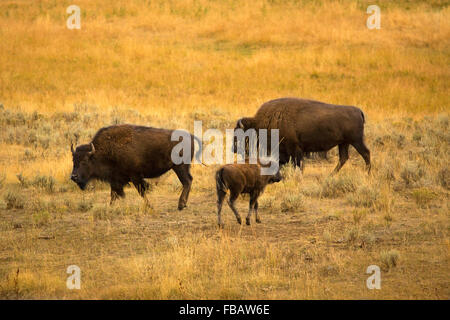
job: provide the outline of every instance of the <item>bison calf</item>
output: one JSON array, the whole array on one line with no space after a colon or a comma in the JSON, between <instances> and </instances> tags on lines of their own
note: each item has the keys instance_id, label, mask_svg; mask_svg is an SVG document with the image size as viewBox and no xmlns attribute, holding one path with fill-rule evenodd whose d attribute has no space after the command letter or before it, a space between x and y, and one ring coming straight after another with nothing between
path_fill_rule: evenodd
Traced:
<instances>
[{"instance_id":1,"label":"bison calf","mask_svg":"<svg viewBox=\"0 0 450 320\"><path fill-rule=\"evenodd\" d=\"M241 218L234 204L239 195L243 193L250 194L249 212L246 218L246 224L250 226L250 220L253 209L255 212L256 222L260 223L261 221L258 214L258 198L263 192L267 184L278 182L281 180L281 175L278 169L275 175L261 175L261 166L258 164L229 164L220 168L216 173L216 182L218 201L217 200L218 214L218 221L219 227L223 227L221 216L222 205L228 189L230 192L228 203L236 217L238 223L241 224Z\"/></svg>"}]
</instances>

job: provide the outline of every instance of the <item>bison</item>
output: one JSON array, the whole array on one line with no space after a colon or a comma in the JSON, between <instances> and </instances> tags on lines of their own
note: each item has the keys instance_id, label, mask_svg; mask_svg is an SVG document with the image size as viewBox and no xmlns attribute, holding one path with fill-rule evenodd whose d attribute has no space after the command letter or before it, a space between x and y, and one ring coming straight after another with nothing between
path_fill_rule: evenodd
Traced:
<instances>
[{"instance_id":1,"label":"bison","mask_svg":"<svg viewBox=\"0 0 450 320\"><path fill-rule=\"evenodd\" d=\"M258 198L263 192L267 184L278 182L282 179L279 169L272 175L261 175L261 164L245 164L229 164L222 167L216 172L216 179L218 218L218 223L219 227L223 227L221 215L222 206L228 189L230 192L228 203L236 217L238 223L241 224L241 218L234 204L239 195L243 193L250 194L249 212L246 218L246 224L250 226L250 220L253 209L254 210L257 224L261 222L258 212Z\"/></svg>"},{"instance_id":2,"label":"bison","mask_svg":"<svg viewBox=\"0 0 450 320\"><path fill-rule=\"evenodd\" d=\"M339 162L332 173L338 172L349 158L348 149L350 144L358 151L365 161L367 171L370 172L371 165L370 158L370 152L364 142L364 130L365 118L364 114L359 108L352 106L345 106L329 104L318 101L287 97L269 101L261 105L254 117L247 117L238 119L235 130L240 129L246 130L251 129L279 129L279 157L280 165L286 164L291 158L296 166L302 167L301 163L305 153L314 152L325 152L337 145L339 149ZM237 153L237 146L234 142L233 151Z\"/></svg>"},{"instance_id":3,"label":"bison","mask_svg":"<svg viewBox=\"0 0 450 320\"><path fill-rule=\"evenodd\" d=\"M148 205L148 200L145 195L150 185L143 179L158 177L172 169L176 174L183 186L183 190L179 199L178 209L182 210L186 206L193 179L190 173L190 163L182 163L177 165L172 162L171 155L172 149L179 142L171 140L172 130L125 124L106 127L100 129L89 144L80 145L74 150L72 143L71 148L73 159L73 170L70 178L83 190L88 182L93 179L104 181L109 183L111 187L111 204L119 197L125 197L123 187L131 182ZM198 139L191 135L191 160L194 152L194 139Z\"/></svg>"}]
</instances>

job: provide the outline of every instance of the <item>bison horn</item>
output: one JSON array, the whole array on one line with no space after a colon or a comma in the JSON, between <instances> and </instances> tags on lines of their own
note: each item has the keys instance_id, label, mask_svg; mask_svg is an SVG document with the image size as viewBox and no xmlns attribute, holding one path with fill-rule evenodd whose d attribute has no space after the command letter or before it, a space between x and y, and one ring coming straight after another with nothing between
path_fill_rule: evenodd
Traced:
<instances>
[{"instance_id":1,"label":"bison horn","mask_svg":"<svg viewBox=\"0 0 450 320\"><path fill-rule=\"evenodd\" d=\"M74 150L73 143L71 143L71 149L72 155L74 152Z\"/></svg>"},{"instance_id":2,"label":"bison horn","mask_svg":"<svg viewBox=\"0 0 450 320\"><path fill-rule=\"evenodd\" d=\"M91 152L89 152L89 155L93 155L95 152L95 148L92 142L90 144L91 148Z\"/></svg>"},{"instance_id":3,"label":"bison horn","mask_svg":"<svg viewBox=\"0 0 450 320\"><path fill-rule=\"evenodd\" d=\"M238 122L238 127L242 129L244 129L244 126L242 122L242 119L239 119Z\"/></svg>"}]
</instances>

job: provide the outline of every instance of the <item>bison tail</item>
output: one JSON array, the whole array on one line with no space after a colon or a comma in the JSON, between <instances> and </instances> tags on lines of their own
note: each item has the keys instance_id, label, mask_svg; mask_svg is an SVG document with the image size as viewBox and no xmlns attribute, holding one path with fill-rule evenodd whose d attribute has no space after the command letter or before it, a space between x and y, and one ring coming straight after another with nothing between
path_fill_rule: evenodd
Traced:
<instances>
[{"instance_id":1,"label":"bison tail","mask_svg":"<svg viewBox=\"0 0 450 320\"><path fill-rule=\"evenodd\" d=\"M222 176L223 168L220 168L216 173L216 184L217 192L221 191L226 193L228 188L226 186L223 180Z\"/></svg>"}]
</instances>

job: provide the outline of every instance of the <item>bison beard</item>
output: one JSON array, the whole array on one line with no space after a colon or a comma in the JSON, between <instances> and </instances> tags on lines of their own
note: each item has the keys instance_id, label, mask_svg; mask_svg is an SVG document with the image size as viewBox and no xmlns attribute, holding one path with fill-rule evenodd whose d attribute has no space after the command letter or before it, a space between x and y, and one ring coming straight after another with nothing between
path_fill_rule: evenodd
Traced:
<instances>
[{"instance_id":1,"label":"bison beard","mask_svg":"<svg viewBox=\"0 0 450 320\"><path fill-rule=\"evenodd\" d=\"M149 188L149 184L143 179L158 177L170 170L175 172L183 187L179 200L178 209L182 210L186 206L193 178L190 173L190 163L176 165L172 162L171 155L172 149L179 141L171 141L172 130L130 125L116 125L100 129L96 134L90 144L78 146L75 150L71 147L73 158L73 169L71 178L82 190L90 180L95 179L107 182L111 185L111 204L118 198L125 196L123 187L131 182L147 204L146 192ZM194 138L191 134L191 160L194 153Z\"/></svg>"},{"instance_id":2,"label":"bison beard","mask_svg":"<svg viewBox=\"0 0 450 320\"><path fill-rule=\"evenodd\" d=\"M291 158L295 166L303 167L302 163L304 154L310 152L326 152L335 146L339 147L339 162L332 173L337 173L348 159L348 149L351 144L362 156L366 164L366 169L370 172L371 165L370 160L370 152L364 142L364 126L365 120L363 112L358 107L334 105L312 100L293 98L281 98L266 102L260 107L255 116L239 119L235 129L247 130L252 128L257 130L262 129L279 129L280 144L279 149L279 157L280 165L287 164Z\"/></svg>"}]
</instances>

